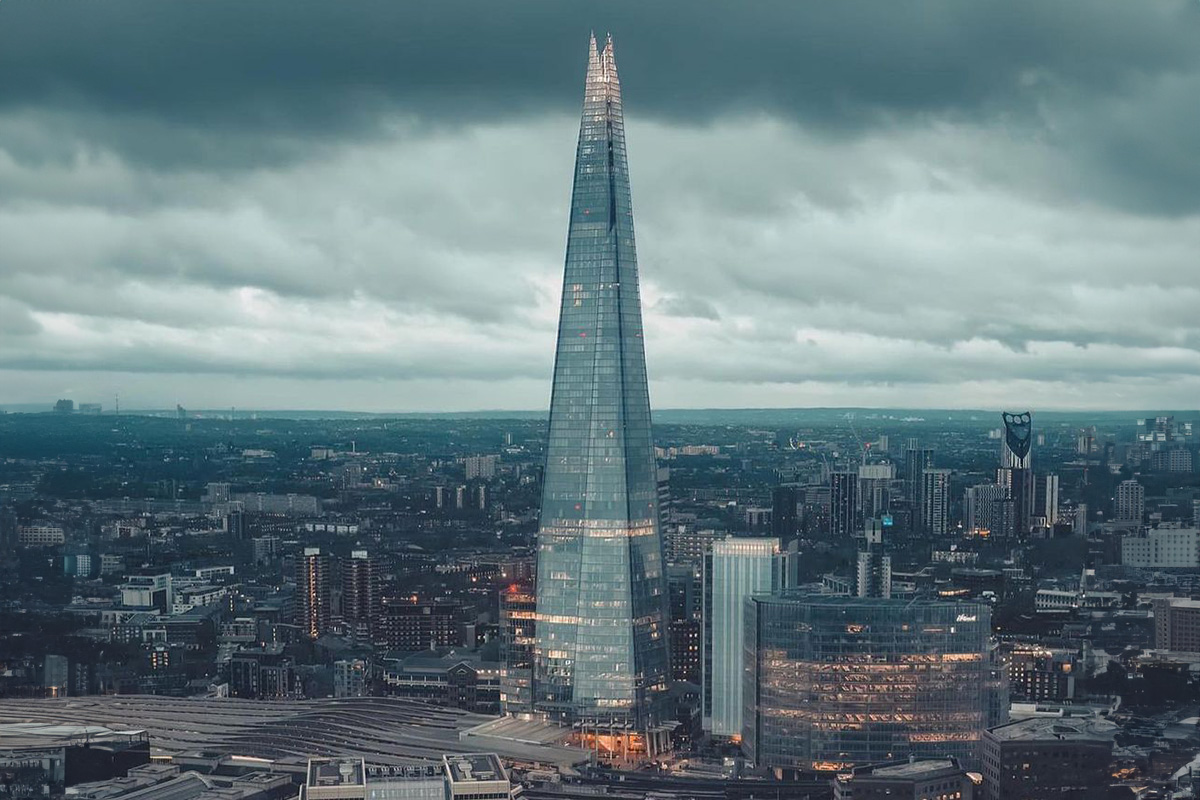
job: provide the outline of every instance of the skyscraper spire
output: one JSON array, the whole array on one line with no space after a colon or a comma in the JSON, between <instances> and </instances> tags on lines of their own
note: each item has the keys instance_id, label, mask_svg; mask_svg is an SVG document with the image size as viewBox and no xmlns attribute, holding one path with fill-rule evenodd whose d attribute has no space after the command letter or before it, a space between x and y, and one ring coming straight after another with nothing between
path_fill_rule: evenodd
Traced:
<instances>
[{"instance_id":1,"label":"skyscraper spire","mask_svg":"<svg viewBox=\"0 0 1200 800\"><path fill-rule=\"evenodd\" d=\"M571 203L538 543L537 621L534 687L534 706L553 718L603 725L628 724L641 731L654 722L667 679L665 576L657 510L657 492L629 180L620 89L610 36L600 52L592 36Z\"/></svg>"}]
</instances>

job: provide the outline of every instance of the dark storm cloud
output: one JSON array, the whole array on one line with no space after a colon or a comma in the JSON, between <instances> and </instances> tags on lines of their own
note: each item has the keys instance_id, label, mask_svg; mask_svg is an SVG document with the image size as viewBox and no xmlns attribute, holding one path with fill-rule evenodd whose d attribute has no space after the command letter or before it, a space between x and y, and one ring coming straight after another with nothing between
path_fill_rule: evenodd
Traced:
<instances>
[{"instance_id":1,"label":"dark storm cloud","mask_svg":"<svg viewBox=\"0 0 1200 800\"><path fill-rule=\"evenodd\" d=\"M1200 118L1186 80L1173 88L1160 81L1196 74L1200 56L1200 4L1183 0L1069 2L952 0L716 3L673 0L592 4L556 0L427 2L276 0L159 3L137 0L17 2L0 5L0 109L57 108L73 112L65 125L147 163L214 167L276 163L311 154L309 139L379 135L385 115L401 110L422 124L451 125L576 108L586 30L616 31L623 74L634 79L631 105L641 117L700 123L725 114L765 111L820 129L857 131L931 113L1029 124L1045 135L1069 137L1122 184L1132 177L1136 184L1120 196L1125 203L1194 207L1196 194L1179 188L1199 168L1184 144L1196 141ZM1134 129L1143 98L1172 123ZM1075 107L1105 117L1100 129L1070 117ZM47 156L34 145L27 157Z\"/></svg>"},{"instance_id":2,"label":"dark storm cloud","mask_svg":"<svg viewBox=\"0 0 1200 800\"><path fill-rule=\"evenodd\" d=\"M28 400L67 385L102 396L131 385L167 404L197 393L223 403L345 405L342 382L353 382L359 409L529 407L544 404L549 385L569 187L587 30L614 31L625 90L648 355L656 402L670 406L851 404L984 405L996 402L1144 407L1200 392L1200 284L1194 264L1200 245L1200 2L871 1L788 2L383 2L0 0L0 402Z\"/></svg>"}]
</instances>

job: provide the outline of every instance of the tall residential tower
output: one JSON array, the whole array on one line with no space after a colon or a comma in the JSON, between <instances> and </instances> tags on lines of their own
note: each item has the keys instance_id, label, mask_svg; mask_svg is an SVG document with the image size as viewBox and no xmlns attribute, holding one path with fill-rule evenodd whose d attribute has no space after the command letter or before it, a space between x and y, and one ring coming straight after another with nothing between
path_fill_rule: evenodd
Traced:
<instances>
[{"instance_id":1,"label":"tall residential tower","mask_svg":"<svg viewBox=\"0 0 1200 800\"><path fill-rule=\"evenodd\" d=\"M591 41L572 195L538 542L537 611L533 697L535 709L553 719L578 723L583 730L621 727L645 733L660 719L659 706L668 682L666 590L632 213L620 87L610 37L601 50Z\"/></svg>"},{"instance_id":2,"label":"tall residential tower","mask_svg":"<svg viewBox=\"0 0 1200 800\"><path fill-rule=\"evenodd\" d=\"M1008 497L1012 500L1013 514L1013 531L1019 539L1025 539L1030 531L1034 508L1035 487L1031 462L1032 424L1030 411L1017 414L1004 412L1002 418L1004 425L1004 436L1001 449L1001 463L997 473L997 481L1006 491Z\"/></svg>"}]
</instances>

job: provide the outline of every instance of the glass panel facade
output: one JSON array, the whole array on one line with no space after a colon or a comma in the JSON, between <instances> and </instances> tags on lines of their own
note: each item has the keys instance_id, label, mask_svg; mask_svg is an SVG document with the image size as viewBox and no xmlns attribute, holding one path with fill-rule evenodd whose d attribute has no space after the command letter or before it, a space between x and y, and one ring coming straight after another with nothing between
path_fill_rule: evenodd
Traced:
<instances>
[{"instance_id":1,"label":"glass panel facade","mask_svg":"<svg viewBox=\"0 0 1200 800\"><path fill-rule=\"evenodd\" d=\"M981 736L987 723L990 616L988 607L978 604L801 595L746 599L744 749L755 764L778 769L833 770L915 756L921 758L956 756L965 766L978 767Z\"/></svg>"},{"instance_id":2,"label":"glass panel facade","mask_svg":"<svg viewBox=\"0 0 1200 800\"><path fill-rule=\"evenodd\" d=\"M711 598L705 619L703 693L703 715L705 726L714 736L740 737L742 733L743 691L743 602L749 596L776 592L784 587L786 561L778 538L732 538L712 543L711 558L706 558L704 576L706 596Z\"/></svg>"},{"instance_id":3,"label":"glass panel facade","mask_svg":"<svg viewBox=\"0 0 1200 800\"><path fill-rule=\"evenodd\" d=\"M653 722L668 676L665 603L666 593L632 215L620 90L611 40L600 51L592 39L572 196L550 416L550 428L538 542L537 615L534 700L537 708L555 718L644 726Z\"/></svg>"}]
</instances>

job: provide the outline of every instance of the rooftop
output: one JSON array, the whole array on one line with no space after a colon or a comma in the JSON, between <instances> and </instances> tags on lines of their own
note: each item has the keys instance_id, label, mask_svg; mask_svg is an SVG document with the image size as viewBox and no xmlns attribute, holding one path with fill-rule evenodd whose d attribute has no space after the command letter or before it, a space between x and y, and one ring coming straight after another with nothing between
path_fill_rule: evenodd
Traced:
<instances>
[{"instance_id":1,"label":"rooftop","mask_svg":"<svg viewBox=\"0 0 1200 800\"><path fill-rule=\"evenodd\" d=\"M1001 741L1112 741L1119 727L1116 723L1097 717L1034 717L1007 723L988 730L989 735Z\"/></svg>"},{"instance_id":2,"label":"rooftop","mask_svg":"<svg viewBox=\"0 0 1200 800\"><path fill-rule=\"evenodd\" d=\"M508 777L498 757L490 753L471 753L473 754L449 755L445 756L447 771L453 783L460 783L500 781L508 781Z\"/></svg>"},{"instance_id":3,"label":"rooftop","mask_svg":"<svg viewBox=\"0 0 1200 800\"><path fill-rule=\"evenodd\" d=\"M0 729L7 723L34 723L56 729L69 720L74 726L104 726L122 734L131 729L148 734L153 755L176 755L205 751L214 758L230 755L303 765L311 758L362 758L374 765L413 765L439 762L444 754L496 751L503 757L567 768L587 760L587 752L560 745L559 738L539 737L471 739L466 733L498 718L405 699L377 697L279 701L257 701L228 698L172 698L137 695L118 695L41 699L0 698ZM14 745L0 738L0 747Z\"/></svg>"},{"instance_id":4,"label":"rooftop","mask_svg":"<svg viewBox=\"0 0 1200 800\"><path fill-rule=\"evenodd\" d=\"M870 769L869 774L877 777L917 779L947 771L960 772L958 764L952 759L936 759L934 760L922 760L877 766Z\"/></svg>"},{"instance_id":5,"label":"rooftop","mask_svg":"<svg viewBox=\"0 0 1200 800\"><path fill-rule=\"evenodd\" d=\"M308 764L307 777L307 785L312 786L364 786L366 781L364 760L360 758L336 758L332 759L311 759Z\"/></svg>"}]
</instances>

